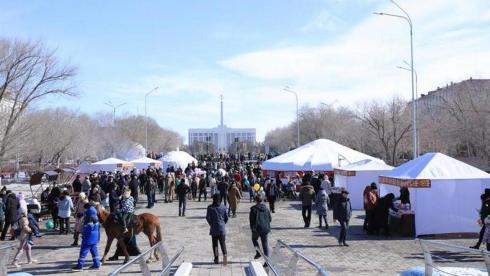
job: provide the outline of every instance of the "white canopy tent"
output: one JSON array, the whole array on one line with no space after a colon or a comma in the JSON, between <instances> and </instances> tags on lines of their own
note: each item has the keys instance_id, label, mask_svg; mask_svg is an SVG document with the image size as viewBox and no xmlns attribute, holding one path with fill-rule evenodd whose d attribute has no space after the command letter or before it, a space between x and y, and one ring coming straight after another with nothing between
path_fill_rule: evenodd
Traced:
<instances>
[{"instance_id":1,"label":"white canopy tent","mask_svg":"<svg viewBox=\"0 0 490 276\"><path fill-rule=\"evenodd\" d=\"M194 162L197 166L198 161L196 159L186 152L182 151L172 151L170 152L169 152L161 158L160 157L160 161L162 161L162 167L165 171L168 167L172 166L176 169L180 167L183 171L188 165L189 164Z\"/></svg>"},{"instance_id":2,"label":"white canopy tent","mask_svg":"<svg viewBox=\"0 0 490 276\"><path fill-rule=\"evenodd\" d=\"M85 174L89 174L93 172L91 167L91 163L87 161L83 161L79 166L76 171L76 174L85 175Z\"/></svg>"},{"instance_id":3,"label":"white canopy tent","mask_svg":"<svg viewBox=\"0 0 490 276\"><path fill-rule=\"evenodd\" d=\"M135 167L135 168L139 170L143 169L147 169L148 167L159 168L161 167L162 163L161 161L153 159L146 157L141 157L143 158L136 159L131 161Z\"/></svg>"},{"instance_id":4,"label":"white canopy tent","mask_svg":"<svg viewBox=\"0 0 490 276\"><path fill-rule=\"evenodd\" d=\"M335 187L342 187L346 189L350 192L351 203L353 209L363 209L363 193L366 186L374 182L378 184L378 179L381 174L385 174L393 169L393 167L385 164L384 162L380 162L376 160L366 159L335 169L334 171Z\"/></svg>"},{"instance_id":5,"label":"white canopy tent","mask_svg":"<svg viewBox=\"0 0 490 276\"><path fill-rule=\"evenodd\" d=\"M335 167L337 167L366 159L376 160L380 162L384 162L376 158L357 151L327 139L318 139L293 150L266 161L262 163L262 169L269 171L333 171Z\"/></svg>"},{"instance_id":6,"label":"white canopy tent","mask_svg":"<svg viewBox=\"0 0 490 276\"><path fill-rule=\"evenodd\" d=\"M476 222L479 215L477 211L480 207L480 196L486 188L490 188L490 174L441 153L427 153L398 167L379 177L380 187L380 195L383 196L389 193L399 194L399 188L403 186L408 187L410 192L411 208L415 213L416 235L455 233L471 233L478 232L479 228Z\"/></svg>"},{"instance_id":7,"label":"white canopy tent","mask_svg":"<svg viewBox=\"0 0 490 276\"><path fill-rule=\"evenodd\" d=\"M93 171L125 171L130 169L133 168L133 164L129 162L115 158L107 158L109 159L102 160L91 164L90 166L90 170Z\"/></svg>"}]
</instances>

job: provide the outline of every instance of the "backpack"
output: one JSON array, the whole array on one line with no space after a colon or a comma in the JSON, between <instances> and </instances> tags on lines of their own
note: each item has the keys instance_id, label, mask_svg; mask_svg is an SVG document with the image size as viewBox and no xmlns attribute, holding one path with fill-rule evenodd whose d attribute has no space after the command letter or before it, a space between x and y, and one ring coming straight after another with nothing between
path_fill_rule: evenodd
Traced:
<instances>
[{"instance_id":1,"label":"backpack","mask_svg":"<svg viewBox=\"0 0 490 276\"><path fill-rule=\"evenodd\" d=\"M255 210L255 222L253 226L252 227L252 231L257 233L260 234L266 234L270 232L270 222L269 218L268 213L267 211L260 211L257 207Z\"/></svg>"}]
</instances>

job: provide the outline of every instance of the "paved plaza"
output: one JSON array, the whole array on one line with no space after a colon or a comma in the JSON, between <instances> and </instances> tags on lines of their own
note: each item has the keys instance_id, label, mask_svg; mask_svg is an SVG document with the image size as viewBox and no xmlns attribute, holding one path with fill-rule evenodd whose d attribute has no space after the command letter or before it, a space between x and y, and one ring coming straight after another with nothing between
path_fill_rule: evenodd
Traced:
<instances>
[{"instance_id":1,"label":"paved plaza","mask_svg":"<svg viewBox=\"0 0 490 276\"><path fill-rule=\"evenodd\" d=\"M410 267L423 265L423 259L419 244L412 239L399 237L382 238L366 236L362 230L362 211L355 211L348 243L351 247L339 247L335 241L340 226L332 223L331 212L329 213L330 231L317 228L317 216L313 211L312 228L307 229L303 228L300 203L296 201L279 201L277 205L272 224L272 232L269 239L271 248L279 238L320 264L332 275L394 275ZM255 253L251 242L248 221L248 212L251 204L247 198L241 202L237 218L230 218L227 227L227 243L230 265L225 267L213 263L211 240L208 234L209 228L205 219L206 207L210 202L189 201L186 217L178 217L177 202L167 204L160 200L153 209L138 208L138 213L150 211L160 217L165 245L171 256L184 245L185 249L181 257L177 260L176 265L184 262L192 262L194 267L192 275L248 275L248 265ZM21 261L22 269L9 268L9 272L23 271L38 275L57 275L72 274L71 269L77 259L79 248L70 247L72 235L59 235L53 232L35 241L33 255L40 263L31 265L25 265L25 256ZM122 263L122 259L118 261L108 262L98 271L76 272L80 275L106 275ZM299 264L300 275L314 275L314 271L301 260ZM141 234L138 238L138 244L142 252L150 247L145 236ZM474 239L450 240L456 244L471 245ZM98 248L101 255L106 239L105 234L102 229L102 238ZM124 275L134 274L139 270L139 265L133 265ZM158 263L152 263L151 268L156 273L158 269ZM281 256L291 257L283 248ZM88 265L92 261L89 256ZM115 249L114 243L111 256Z\"/></svg>"}]
</instances>

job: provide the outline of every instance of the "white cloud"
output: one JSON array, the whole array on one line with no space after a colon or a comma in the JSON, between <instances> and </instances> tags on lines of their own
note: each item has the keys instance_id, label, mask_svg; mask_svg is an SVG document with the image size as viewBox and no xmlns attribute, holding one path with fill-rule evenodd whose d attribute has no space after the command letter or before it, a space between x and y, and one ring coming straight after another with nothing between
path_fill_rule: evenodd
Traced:
<instances>
[{"instance_id":1,"label":"white cloud","mask_svg":"<svg viewBox=\"0 0 490 276\"><path fill-rule=\"evenodd\" d=\"M350 31L329 44L309 47L301 47L293 46L246 53L228 58L221 63L224 67L249 77L264 81L293 83L296 89L301 92L303 101L313 100L322 95L338 99L343 103L350 103L354 100L378 96L383 97L394 93L409 96L410 87L409 74L395 68L410 57L409 36L409 27L404 21L389 17L371 15ZM490 2L485 0L461 1L434 0L430 1L417 0L417 1L398 1L411 14L414 24L415 65L419 75L419 91L427 91L451 81L459 81L476 75L489 77L490 73L490 60L483 58L490 56L490 26L487 13L490 7ZM400 14L395 7L389 4L381 7L376 11L381 11Z\"/></svg>"},{"instance_id":2,"label":"white cloud","mask_svg":"<svg viewBox=\"0 0 490 276\"><path fill-rule=\"evenodd\" d=\"M341 20L337 17L332 14L327 10L325 9L326 10L322 10L309 21L300 29L305 32L318 31L332 31L337 29L338 24L340 24Z\"/></svg>"}]
</instances>

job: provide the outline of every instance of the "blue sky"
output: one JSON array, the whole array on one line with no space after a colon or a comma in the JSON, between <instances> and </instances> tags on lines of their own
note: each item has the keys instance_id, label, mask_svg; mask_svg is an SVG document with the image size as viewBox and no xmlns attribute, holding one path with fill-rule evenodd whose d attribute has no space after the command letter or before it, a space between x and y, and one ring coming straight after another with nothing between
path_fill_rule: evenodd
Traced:
<instances>
[{"instance_id":1,"label":"blue sky","mask_svg":"<svg viewBox=\"0 0 490 276\"><path fill-rule=\"evenodd\" d=\"M219 122L219 94L225 94L225 124L232 127L256 127L259 141L269 129L289 124L295 117L294 97L281 90L287 85L300 94L300 103L315 106L322 102L335 102L354 106L357 102L368 99L378 99L393 95L410 96L409 74L395 68L405 59L409 61L408 30L405 23L392 18L372 15L372 11L399 12L388 1L360 0L234 1L12 1L0 0L0 32L2 36L24 38L43 41L51 48L56 48L60 58L78 66L77 83L80 97L61 99L51 98L41 102L40 106L65 106L92 114L111 111L103 102L128 103L117 112L120 116L144 113L144 94L156 86L160 87L149 99L149 113L163 126L177 131L186 138L187 128L216 126ZM458 81L471 77L489 78L490 72L490 0L398 0L411 15L414 23L415 66L419 74L419 90L424 92L452 81Z\"/></svg>"}]
</instances>

